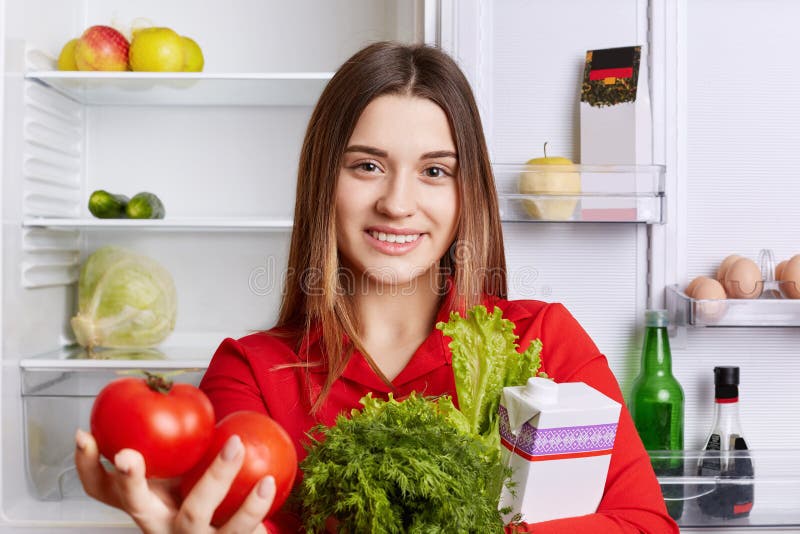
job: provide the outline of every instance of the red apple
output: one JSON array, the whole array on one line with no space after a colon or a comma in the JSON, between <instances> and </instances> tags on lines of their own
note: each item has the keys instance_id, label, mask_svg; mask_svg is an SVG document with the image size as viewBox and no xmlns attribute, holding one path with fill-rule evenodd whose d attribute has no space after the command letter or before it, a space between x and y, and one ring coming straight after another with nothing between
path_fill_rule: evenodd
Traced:
<instances>
[{"instance_id":1,"label":"red apple","mask_svg":"<svg viewBox=\"0 0 800 534\"><path fill-rule=\"evenodd\" d=\"M78 40L75 49L75 59L78 69L82 71L124 71L128 69L128 59L129 43L120 32L109 26L96 25L87 29Z\"/></svg>"}]
</instances>

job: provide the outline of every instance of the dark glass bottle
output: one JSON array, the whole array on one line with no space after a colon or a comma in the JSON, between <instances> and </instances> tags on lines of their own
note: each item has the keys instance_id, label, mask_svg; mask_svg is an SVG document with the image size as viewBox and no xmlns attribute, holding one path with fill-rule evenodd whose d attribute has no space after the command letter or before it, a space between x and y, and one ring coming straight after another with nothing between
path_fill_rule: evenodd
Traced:
<instances>
[{"instance_id":1,"label":"dark glass bottle","mask_svg":"<svg viewBox=\"0 0 800 534\"><path fill-rule=\"evenodd\" d=\"M739 418L738 388L739 382L739 367L715 367L715 411L711 431L703 450L710 452L702 456L698 466L698 475L705 477L714 477L719 481L714 492L701 496L697 501L702 512L709 516L729 519L747 517L752 509L754 500L754 488L752 484L742 483L754 477L753 464L743 435ZM737 479L737 482L726 483L725 479Z\"/></svg>"},{"instance_id":2,"label":"dark glass bottle","mask_svg":"<svg viewBox=\"0 0 800 534\"><path fill-rule=\"evenodd\" d=\"M649 451L682 451L684 439L684 396L682 388L672 373L671 354L667 329L668 319L666 310L647 310L646 315L646 327L643 346L641 370L633 385L630 405L630 409L635 425L645 447ZM652 463L657 475L673 477L683 477L683 459L679 452L672 456L667 455L663 458L653 459ZM669 513L676 520L680 518L683 512L683 485L665 484L662 489Z\"/></svg>"}]
</instances>

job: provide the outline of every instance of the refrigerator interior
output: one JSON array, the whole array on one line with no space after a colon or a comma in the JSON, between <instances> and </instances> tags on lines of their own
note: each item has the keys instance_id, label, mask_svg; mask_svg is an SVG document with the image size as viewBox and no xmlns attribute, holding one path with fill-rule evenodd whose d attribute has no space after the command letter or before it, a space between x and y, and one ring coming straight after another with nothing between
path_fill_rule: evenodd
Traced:
<instances>
[{"instance_id":1,"label":"refrigerator interior","mask_svg":"<svg viewBox=\"0 0 800 534\"><path fill-rule=\"evenodd\" d=\"M166 359L147 362L147 368L184 371L176 380L196 383L219 342L270 326L276 320L294 202L297 157L312 106L333 71L355 51L373 40L422 41L425 21L425 2L393 0L267 2L261 1L10 1L1 2L3 74L2 307L2 512L9 525L54 526L130 525L124 515L85 498L71 465L75 427L87 428L93 396L110 380L137 363L79 359L68 319L76 312L77 278L81 261L102 245L118 245L154 258L170 272L176 284L179 305L175 331L158 349ZM61 79L53 64L63 44L93 24L112 24L122 29L141 23L140 16L194 38L205 52L205 72L181 77L126 73L114 80L98 80L74 72ZM166 221L98 221L89 214L85 199L97 188L128 195L151 190L163 200L167 211Z\"/></svg>"},{"instance_id":2,"label":"refrigerator interior","mask_svg":"<svg viewBox=\"0 0 800 534\"><path fill-rule=\"evenodd\" d=\"M245 1L0 0L3 119L2 164L2 385L2 511L7 522L19 525L128 525L126 517L82 497L70 467L75 426L86 426L93 395L127 363L69 360L78 268L88 253L105 244L122 245L157 259L174 275L179 305L176 330L159 349L169 358L151 366L191 370L179 379L196 382L219 341L268 326L275 320L291 223L297 155L312 104L331 72L353 52L371 40L436 41L454 55L468 74L479 103L494 163L516 165L539 156L546 140L549 154L580 159L578 93L586 49L644 44L653 110L653 163L666 165L665 224L503 222L511 297L564 302L606 355L626 395L638 370L645 308L666 306L665 288L714 271L724 256L733 252L755 258L760 248L772 248L781 260L800 252L800 223L792 204L800 186L792 178L800 118L793 98L798 76L792 62L800 37L792 27L800 8L788 0L585 0ZM686 394L686 448L700 448L712 415L714 365L741 366L742 424L756 456L757 485L753 521L721 525L751 528L800 525L793 502L800 498L800 469L796 461L800 430L786 423L800 404L796 386L798 328L684 328L673 339L673 369ZM197 39L205 52L206 71L196 79L143 80L118 84L42 76L38 82L25 74L49 69L62 44L92 24L130 24L139 16ZM84 205L89 193L98 188L130 195L150 189L165 201L169 221L137 225L93 220Z\"/></svg>"}]
</instances>

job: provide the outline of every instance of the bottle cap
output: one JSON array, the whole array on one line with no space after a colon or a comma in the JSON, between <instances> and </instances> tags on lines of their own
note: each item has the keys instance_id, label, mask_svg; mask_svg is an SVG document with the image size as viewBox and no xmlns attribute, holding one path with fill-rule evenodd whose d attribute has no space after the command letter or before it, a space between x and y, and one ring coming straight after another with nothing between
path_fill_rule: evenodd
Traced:
<instances>
[{"instance_id":1,"label":"bottle cap","mask_svg":"<svg viewBox=\"0 0 800 534\"><path fill-rule=\"evenodd\" d=\"M667 310L657 309L653 309L651 310L646 310L645 314L646 326L649 327L668 327L668 314Z\"/></svg>"},{"instance_id":2,"label":"bottle cap","mask_svg":"<svg viewBox=\"0 0 800 534\"><path fill-rule=\"evenodd\" d=\"M739 367L731 366L714 367L715 383L715 396L716 402L738 402L738 396L739 372Z\"/></svg>"},{"instance_id":3,"label":"bottle cap","mask_svg":"<svg viewBox=\"0 0 800 534\"><path fill-rule=\"evenodd\" d=\"M539 377L533 377L528 379L523 394L531 399L531 401L543 404L554 404L558 402L558 384L550 379Z\"/></svg>"},{"instance_id":4,"label":"bottle cap","mask_svg":"<svg viewBox=\"0 0 800 534\"><path fill-rule=\"evenodd\" d=\"M733 366L719 366L714 368L715 386L738 386L740 381L739 374L739 367Z\"/></svg>"}]
</instances>

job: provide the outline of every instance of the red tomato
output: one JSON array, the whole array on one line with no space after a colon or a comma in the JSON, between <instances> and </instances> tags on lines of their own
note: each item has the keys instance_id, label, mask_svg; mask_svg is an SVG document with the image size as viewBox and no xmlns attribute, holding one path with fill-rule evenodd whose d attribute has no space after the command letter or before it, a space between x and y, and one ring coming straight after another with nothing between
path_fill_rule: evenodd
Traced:
<instances>
[{"instance_id":1,"label":"red tomato","mask_svg":"<svg viewBox=\"0 0 800 534\"><path fill-rule=\"evenodd\" d=\"M169 478L178 476L191 469L203 455L211 442L214 426L214 414L212 405L204 393L194 386L187 384L174 384L154 375L146 379L136 378L124 378L113 381L102 389L95 400L90 419L91 432L96 439L100 453L111 461L120 449L129 448L139 451L145 459L147 478Z\"/></svg>"},{"instance_id":2,"label":"red tomato","mask_svg":"<svg viewBox=\"0 0 800 534\"><path fill-rule=\"evenodd\" d=\"M242 467L234 480L228 493L214 513L212 524L216 526L224 525L239 508L258 482L269 474L275 478L276 494L267 516L277 511L288 497L293 485L298 465L295 447L286 431L276 422L266 415L250 411L238 411L230 414L217 423L209 449L203 458L181 481L181 493L185 497L214 460L229 437L235 434L239 436L244 446L244 459Z\"/></svg>"}]
</instances>

